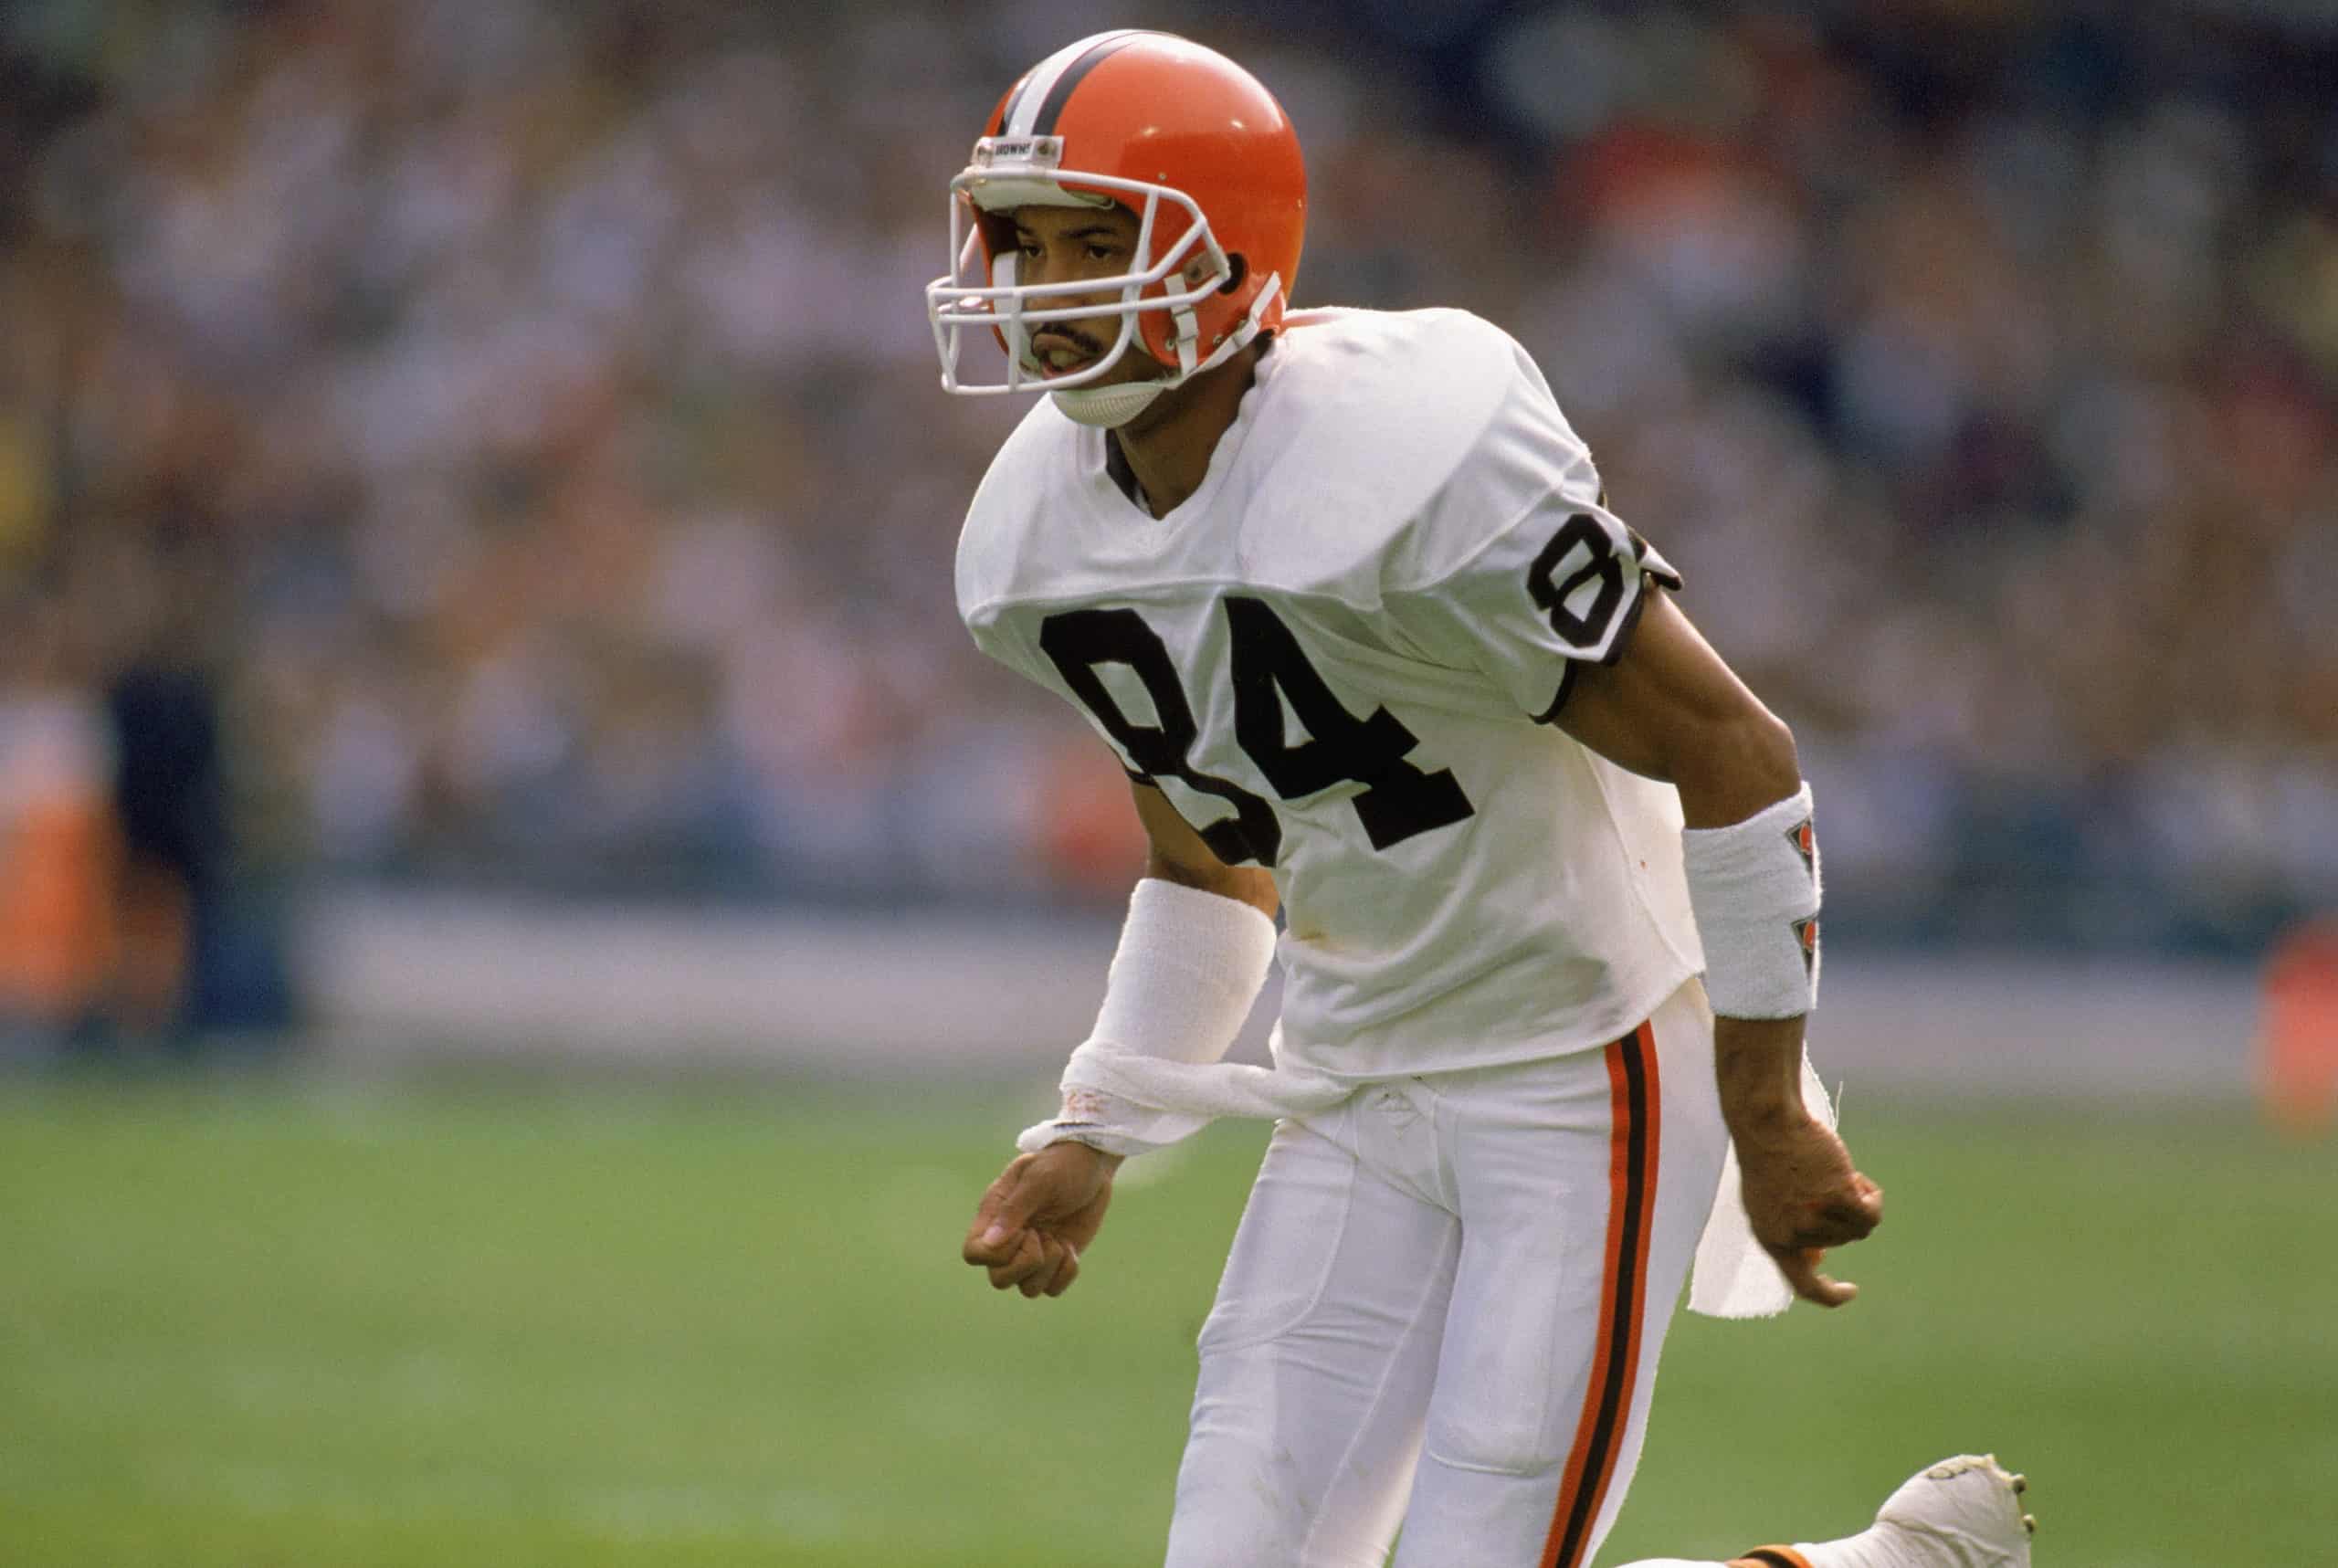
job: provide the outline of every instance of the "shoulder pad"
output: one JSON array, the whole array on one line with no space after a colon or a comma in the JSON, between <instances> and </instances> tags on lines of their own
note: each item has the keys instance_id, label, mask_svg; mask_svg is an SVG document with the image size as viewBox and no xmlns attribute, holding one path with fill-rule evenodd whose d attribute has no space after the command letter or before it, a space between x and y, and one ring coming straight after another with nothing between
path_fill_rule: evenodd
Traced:
<instances>
[{"instance_id":1,"label":"shoulder pad","mask_svg":"<svg viewBox=\"0 0 2338 1568\"><path fill-rule=\"evenodd\" d=\"M1275 349L1270 391L1244 457L1260 474L1244 521L1246 553L1261 578L1292 585L1341 584L1358 592L1377 583L1389 554L1469 457L1532 364L1507 333L1465 310L1439 309L1404 312L1323 310L1293 314Z\"/></svg>"},{"instance_id":2,"label":"shoulder pad","mask_svg":"<svg viewBox=\"0 0 2338 1568\"><path fill-rule=\"evenodd\" d=\"M955 563L955 592L962 619L1012 595L1018 563L1027 558L1027 543L1048 509L1054 489L1069 483L1075 473L1079 428L1043 396L1026 415L994 458L969 506L960 537Z\"/></svg>"}]
</instances>

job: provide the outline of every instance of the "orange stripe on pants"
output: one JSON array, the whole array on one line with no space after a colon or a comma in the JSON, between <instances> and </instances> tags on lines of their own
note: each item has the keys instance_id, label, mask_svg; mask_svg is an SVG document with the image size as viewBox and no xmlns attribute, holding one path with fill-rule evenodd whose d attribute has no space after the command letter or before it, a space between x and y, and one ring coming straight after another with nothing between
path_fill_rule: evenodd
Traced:
<instances>
[{"instance_id":1,"label":"orange stripe on pants","mask_svg":"<svg viewBox=\"0 0 2338 1568\"><path fill-rule=\"evenodd\" d=\"M1601 1311L1584 1409L1572 1445L1539 1568L1582 1568L1632 1410L1646 1295L1649 1235L1653 1226L1659 1139L1659 1082L1651 1026L1645 1022L1634 1034L1607 1047L1606 1060L1611 1087L1610 1197Z\"/></svg>"}]
</instances>

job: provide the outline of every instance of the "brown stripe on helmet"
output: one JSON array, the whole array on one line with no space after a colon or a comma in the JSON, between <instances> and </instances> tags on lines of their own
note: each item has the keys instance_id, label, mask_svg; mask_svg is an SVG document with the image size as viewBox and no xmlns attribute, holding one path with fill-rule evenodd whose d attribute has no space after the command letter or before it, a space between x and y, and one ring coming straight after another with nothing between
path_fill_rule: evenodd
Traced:
<instances>
[{"instance_id":1,"label":"brown stripe on helmet","mask_svg":"<svg viewBox=\"0 0 2338 1568\"><path fill-rule=\"evenodd\" d=\"M1040 107L1034 123L1032 135L1044 136L1057 134L1057 123L1076 87L1102 61L1130 45L1145 38L1172 37L1162 33L1147 31L1131 31L1118 37L1107 38L1085 52L1061 73Z\"/></svg>"},{"instance_id":2,"label":"brown stripe on helmet","mask_svg":"<svg viewBox=\"0 0 2338 1568\"><path fill-rule=\"evenodd\" d=\"M1006 127L1010 124L1020 99L1036 71L1035 67L1016 80L1002 100L999 109L983 133L985 137L995 137L1004 134Z\"/></svg>"}]
</instances>

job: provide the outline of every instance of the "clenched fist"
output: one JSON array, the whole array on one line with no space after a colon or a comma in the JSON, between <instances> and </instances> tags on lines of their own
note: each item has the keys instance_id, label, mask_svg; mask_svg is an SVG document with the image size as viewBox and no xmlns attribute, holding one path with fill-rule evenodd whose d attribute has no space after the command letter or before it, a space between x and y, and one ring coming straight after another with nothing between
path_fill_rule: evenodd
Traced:
<instances>
[{"instance_id":1,"label":"clenched fist","mask_svg":"<svg viewBox=\"0 0 2338 1568\"><path fill-rule=\"evenodd\" d=\"M1737 1129L1733 1135L1741 1168L1743 1198L1754 1237L1775 1260L1797 1295L1822 1306L1839 1306L1857 1295L1857 1287L1817 1272L1823 1250L1867 1237L1881 1221L1882 1189L1854 1167L1848 1151L1836 1133L1808 1113L1798 1111L1772 1122Z\"/></svg>"},{"instance_id":2,"label":"clenched fist","mask_svg":"<svg viewBox=\"0 0 2338 1568\"><path fill-rule=\"evenodd\" d=\"M1019 1288L1026 1298L1061 1296L1078 1278L1080 1257L1098 1233L1110 1201L1111 1178L1122 1159L1077 1142L1063 1142L1012 1160L984 1194L963 1246L962 1256L967 1264L985 1268L995 1289Z\"/></svg>"},{"instance_id":3,"label":"clenched fist","mask_svg":"<svg viewBox=\"0 0 2338 1568\"><path fill-rule=\"evenodd\" d=\"M1751 1020L1723 1016L1715 1021L1715 1060L1721 1106L1741 1168L1743 1198L1754 1236L1776 1264L1797 1296L1824 1307L1838 1307L1857 1296L1857 1286L1821 1275L1817 1268L1825 1249L1865 1238L1882 1220L1882 1191L1856 1168L1840 1137L1807 1110L1802 1097L1802 1019Z\"/></svg>"}]
</instances>

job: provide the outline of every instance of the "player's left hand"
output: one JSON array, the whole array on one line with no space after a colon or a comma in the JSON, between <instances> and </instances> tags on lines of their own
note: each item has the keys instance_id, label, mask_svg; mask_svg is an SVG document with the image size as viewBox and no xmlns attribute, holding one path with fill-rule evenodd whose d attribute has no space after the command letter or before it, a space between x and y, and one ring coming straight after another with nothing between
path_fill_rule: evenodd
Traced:
<instances>
[{"instance_id":1,"label":"player's left hand","mask_svg":"<svg viewBox=\"0 0 2338 1568\"><path fill-rule=\"evenodd\" d=\"M1833 1130L1798 1108L1769 1126L1736 1130L1733 1137L1741 1166L1743 1197L1754 1237L1776 1264L1797 1296L1820 1306L1838 1307L1857 1297L1858 1287L1818 1271L1826 1249L1865 1238L1881 1222L1883 1195L1880 1187L1855 1168L1848 1149Z\"/></svg>"}]
</instances>

